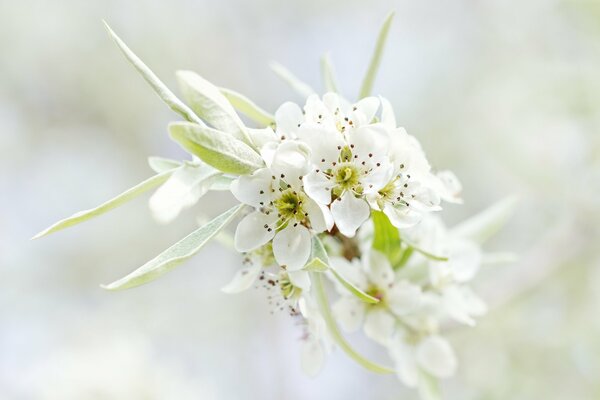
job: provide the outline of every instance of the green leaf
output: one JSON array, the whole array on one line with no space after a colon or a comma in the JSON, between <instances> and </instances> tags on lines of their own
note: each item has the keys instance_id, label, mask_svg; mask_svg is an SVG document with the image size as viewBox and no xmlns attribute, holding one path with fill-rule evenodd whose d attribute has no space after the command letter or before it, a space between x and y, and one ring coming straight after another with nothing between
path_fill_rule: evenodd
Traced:
<instances>
[{"instance_id":1,"label":"green leaf","mask_svg":"<svg viewBox=\"0 0 600 400\"><path fill-rule=\"evenodd\" d=\"M366 303L371 304L375 304L379 303L379 299L376 298L369 295L358 288L351 283L342 276L334 269L330 265L330 270L336 279L348 290L354 295L361 300Z\"/></svg>"},{"instance_id":2,"label":"green leaf","mask_svg":"<svg viewBox=\"0 0 600 400\"><path fill-rule=\"evenodd\" d=\"M474 241L480 244L484 243L501 229L509 218L513 213L518 201L517 196L510 196L499 201L488 208L464 221L456 226L451 230L452 234Z\"/></svg>"},{"instance_id":3,"label":"green leaf","mask_svg":"<svg viewBox=\"0 0 600 400\"><path fill-rule=\"evenodd\" d=\"M318 237L314 236L312 239L312 252L310 264L310 268L305 267L305 269L316 271L320 269L329 270L340 283L345 288L358 298L363 301L370 304L375 304L379 302L379 299L371 296L359 289L346 279L330 265L327 253L322 242Z\"/></svg>"},{"instance_id":4,"label":"green leaf","mask_svg":"<svg viewBox=\"0 0 600 400\"><path fill-rule=\"evenodd\" d=\"M106 29L113 40L128 60L136 69L164 102L174 111L190 122L194 122L202 125L203 123L194 112L173 94L167 87L129 48L116 34L104 20L103 22Z\"/></svg>"},{"instance_id":5,"label":"green leaf","mask_svg":"<svg viewBox=\"0 0 600 400\"><path fill-rule=\"evenodd\" d=\"M328 262L329 264L328 256L323 244L318 237L313 237L311 244L312 244L310 261L305 265L304 269L308 271L324 272L329 269Z\"/></svg>"},{"instance_id":6,"label":"green leaf","mask_svg":"<svg viewBox=\"0 0 600 400\"><path fill-rule=\"evenodd\" d=\"M228 133L252 146L252 142L247 132L244 124L239 117L230 103L217 87L194 72L190 71L178 71L176 75L185 99L197 115L218 130Z\"/></svg>"},{"instance_id":7,"label":"green leaf","mask_svg":"<svg viewBox=\"0 0 600 400\"><path fill-rule=\"evenodd\" d=\"M243 142L229 135L214 129L187 122L171 123L169 129L171 137L190 153L197 156L203 161L209 165L225 173L240 175L249 174L264 166L262 158L250 147Z\"/></svg>"},{"instance_id":8,"label":"green leaf","mask_svg":"<svg viewBox=\"0 0 600 400\"><path fill-rule=\"evenodd\" d=\"M380 365L366 358L354 350L354 349L345 339L339 329L332 313L322 280L322 274L317 272L311 272L311 279L315 293L315 297L321 313L332 339L347 355L364 368L373 372L383 374L391 374L396 372L392 369Z\"/></svg>"},{"instance_id":9,"label":"green leaf","mask_svg":"<svg viewBox=\"0 0 600 400\"><path fill-rule=\"evenodd\" d=\"M256 122L264 126L268 126L274 124L275 122L274 116L257 105L251 100L245 96L239 93L229 89L221 88L221 92L234 108Z\"/></svg>"},{"instance_id":10,"label":"green leaf","mask_svg":"<svg viewBox=\"0 0 600 400\"><path fill-rule=\"evenodd\" d=\"M331 92L339 93L337 81L335 72L329 54L324 54L321 59L321 71L322 77L326 91Z\"/></svg>"},{"instance_id":11,"label":"green leaf","mask_svg":"<svg viewBox=\"0 0 600 400\"><path fill-rule=\"evenodd\" d=\"M404 239L404 244L405 244L411 249L432 260L436 261L440 261L444 262L448 261L448 257L444 256L437 255L421 248L414 244Z\"/></svg>"},{"instance_id":12,"label":"green leaf","mask_svg":"<svg viewBox=\"0 0 600 400\"><path fill-rule=\"evenodd\" d=\"M244 205L240 204L220 215L182 239L142 266L128 275L108 285L102 285L102 288L109 290L119 290L131 288L147 283L161 276L195 255L205 244L225 227L242 209Z\"/></svg>"},{"instance_id":13,"label":"green leaf","mask_svg":"<svg viewBox=\"0 0 600 400\"><path fill-rule=\"evenodd\" d=\"M153 156L148 157L148 163L151 169L157 173L165 172L174 168L181 167L182 163L178 161L161 157Z\"/></svg>"},{"instance_id":14,"label":"green leaf","mask_svg":"<svg viewBox=\"0 0 600 400\"><path fill-rule=\"evenodd\" d=\"M298 79L294 74L280 64L275 62L271 62L270 67L275 73L277 75L302 97L306 98L316 92L307 84Z\"/></svg>"},{"instance_id":15,"label":"green leaf","mask_svg":"<svg viewBox=\"0 0 600 400\"><path fill-rule=\"evenodd\" d=\"M386 40L395 14L392 11L386 18L380 30L377 40L375 50L373 54L359 93L359 99L367 97L371 94L374 82L382 56Z\"/></svg>"},{"instance_id":16,"label":"green leaf","mask_svg":"<svg viewBox=\"0 0 600 400\"><path fill-rule=\"evenodd\" d=\"M31 239L36 239L80 223L107 212L121 205L145 192L162 184L176 171L172 169L152 177L127 190L121 194L95 208L90 209L78 212L67 218L56 223L36 235Z\"/></svg>"},{"instance_id":17,"label":"green leaf","mask_svg":"<svg viewBox=\"0 0 600 400\"><path fill-rule=\"evenodd\" d=\"M392 225L387 216L383 212L373 210L371 213L371 217L374 227L373 248L385 255L393 266L397 264L401 258L403 253L398 229Z\"/></svg>"}]
</instances>

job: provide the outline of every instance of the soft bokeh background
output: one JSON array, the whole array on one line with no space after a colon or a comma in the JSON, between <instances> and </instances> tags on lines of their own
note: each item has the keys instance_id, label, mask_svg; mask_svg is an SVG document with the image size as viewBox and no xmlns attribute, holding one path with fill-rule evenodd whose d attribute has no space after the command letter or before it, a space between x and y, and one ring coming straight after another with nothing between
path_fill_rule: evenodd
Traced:
<instances>
[{"instance_id":1,"label":"soft bokeh background","mask_svg":"<svg viewBox=\"0 0 600 400\"><path fill-rule=\"evenodd\" d=\"M400 122L422 142L434 166L453 169L464 183L465 205L445 207L445 219L451 224L509 194L520 195L519 209L504 231L487 246L491 250L512 250L520 255L517 264L485 268L476 285L493 309L475 329L460 329L450 335L462 363L458 375L443 385L448 399L591 399L600 397L600 253L599 249L600 149L600 4L595 0L467 1L283 1L267 0L138 2L26 1L0 3L0 399L416 399L392 377L374 375L361 369L338 350L315 380L304 376L299 366L299 332L285 313L271 313L263 292L255 291L232 297L219 291L239 266L239 257L213 242L189 263L150 285L119 293L106 293L98 287L131 271L195 227L197 214L214 215L234 203L225 195L209 195L170 226L158 226L150 217L144 197L94 221L31 243L29 237L56 220L99 203L150 175L146 155L182 156L180 149L166 138L166 123L176 118L127 63L101 27L105 18L128 44L174 89L174 70L193 69L216 84L237 89L271 111L286 99L300 100L267 69L268 60L278 60L315 87L320 87L318 62L321 54L330 49L345 93L350 98L357 92L380 23L390 9L398 12L374 91L391 99ZM367 352L371 348L352 337Z\"/></svg>"}]
</instances>

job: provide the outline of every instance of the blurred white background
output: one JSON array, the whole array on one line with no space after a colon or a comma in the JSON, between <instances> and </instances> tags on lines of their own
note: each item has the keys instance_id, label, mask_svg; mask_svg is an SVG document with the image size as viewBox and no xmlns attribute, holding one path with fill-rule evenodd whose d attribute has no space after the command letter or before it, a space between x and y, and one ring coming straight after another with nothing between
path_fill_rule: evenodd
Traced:
<instances>
[{"instance_id":1,"label":"blurred white background","mask_svg":"<svg viewBox=\"0 0 600 400\"><path fill-rule=\"evenodd\" d=\"M285 313L271 313L263 292L254 290L232 297L219 292L240 265L239 257L213 242L189 263L149 285L121 293L106 293L98 286L125 275L195 228L197 214L215 215L234 202L228 196L211 194L169 226L153 223L144 197L93 221L31 243L28 238L51 223L78 210L94 206L151 175L145 156L182 157L182 151L166 137L166 124L176 118L126 62L100 24L103 18L168 85L175 89L174 70L191 68L218 85L236 89L272 112L283 100L300 100L268 70L268 61L278 60L314 87L320 87L318 57L330 50L346 97L356 96L380 23L391 9L397 12L374 91L391 99L400 123L421 140L433 166L454 170L464 184L464 206L447 206L443 216L450 225L509 194L520 195L519 209L504 231L489 244L488 250L512 250L520 255L517 264L484 269L476 285L492 310L475 329L460 329L450 335L461 362L458 376L443 385L449 399L600 399L600 290L599 212L600 182L600 3L594 0L470 1L274 1L96 1L0 1L0 398L7 399L417 399L393 377L372 375L336 351L316 379L305 378L299 366L299 332Z\"/></svg>"}]
</instances>

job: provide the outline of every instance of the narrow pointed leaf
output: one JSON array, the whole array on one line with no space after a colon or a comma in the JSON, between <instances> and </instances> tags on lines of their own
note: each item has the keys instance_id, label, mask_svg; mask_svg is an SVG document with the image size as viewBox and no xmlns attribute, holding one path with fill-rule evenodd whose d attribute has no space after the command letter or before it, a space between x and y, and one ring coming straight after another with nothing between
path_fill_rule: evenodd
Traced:
<instances>
[{"instance_id":1,"label":"narrow pointed leaf","mask_svg":"<svg viewBox=\"0 0 600 400\"><path fill-rule=\"evenodd\" d=\"M275 62L271 62L270 67L275 73L295 91L304 98L306 98L315 92L309 85L303 82L298 78L291 72L286 68L280 64Z\"/></svg>"},{"instance_id":2,"label":"narrow pointed leaf","mask_svg":"<svg viewBox=\"0 0 600 400\"><path fill-rule=\"evenodd\" d=\"M380 30L377 40L374 52L371 59L370 63L364 78L362 84L359 94L359 99L367 97L371 94L375 78L378 71L384 48L394 15L394 13L390 13L386 18Z\"/></svg>"},{"instance_id":3,"label":"narrow pointed leaf","mask_svg":"<svg viewBox=\"0 0 600 400\"><path fill-rule=\"evenodd\" d=\"M356 351L345 339L338 327L331 310L322 279L322 274L317 272L311 272L311 280L315 291L315 295L321 314L325 321L328 330L332 339L347 355L364 368L373 372L383 374L391 374L396 372L392 369L380 365L366 358Z\"/></svg>"},{"instance_id":4,"label":"narrow pointed leaf","mask_svg":"<svg viewBox=\"0 0 600 400\"><path fill-rule=\"evenodd\" d=\"M151 169L157 173L162 173L174 168L181 167L182 163L178 161L161 157L153 156L148 157L148 163Z\"/></svg>"},{"instance_id":5,"label":"narrow pointed leaf","mask_svg":"<svg viewBox=\"0 0 600 400\"><path fill-rule=\"evenodd\" d=\"M274 124L275 122L274 116L257 105L251 100L245 96L239 93L229 89L221 88L222 93L235 109L242 113L254 121L264 126L268 126Z\"/></svg>"},{"instance_id":6,"label":"narrow pointed leaf","mask_svg":"<svg viewBox=\"0 0 600 400\"><path fill-rule=\"evenodd\" d=\"M363 302L371 304L375 304L379 303L379 299L371 296L361 290L355 286L347 280L334 269L330 267L330 270L336 279L349 291L355 296Z\"/></svg>"},{"instance_id":7,"label":"narrow pointed leaf","mask_svg":"<svg viewBox=\"0 0 600 400\"><path fill-rule=\"evenodd\" d=\"M225 132L232 135L236 138L245 142L249 145L253 144L247 132L244 124L239 117L230 103L217 87L194 72L190 71L178 71L176 74L178 80L184 97L190 106L198 116L218 130Z\"/></svg>"},{"instance_id":8,"label":"narrow pointed leaf","mask_svg":"<svg viewBox=\"0 0 600 400\"><path fill-rule=\"evenodd\" d=\"M226 191L230 190L231 183L232 183L235 178L228 176L227 176L222 175L215 178L211 186L210 185L210 190L217 191Z\"/></svg>"},{"instance_id":9,"label":"narrow pointed leaf","mask_svg":"<svg viewBox=\"0 0 600 400\"><path fill-rule=\"evenodd\" d=\"M240 211L244 206L240 204L223 213L170 247L156 257L128 275L108 285L102 285L103 288L109 290L118 290L132 288L149 282L161 276L189 259L197 253L204 245L224 228Z\"/></svg>"},{"instance_id":10,"label":"narrow pointed leaf","mask_svg":"<svg viewBox=\"0 0 600 400\"><path fill-rule=\"evenodd\" d=\"M128 60L136 69L164 102L174 111L182 116L186 120L200 124L203 124L196 114L170 91L167 87L129 48L116 34L105 21L103 21L106 29L113 40Z\"/></svg>"},{"instance_id":11,"label":"narrow pointed leaf","mask_svg":"<svg viewBox=\"0 0 600 400\"><path fill-rule=\"evenodd\" d=\"M514 195L503 199L494 204L488 208L457 225L452 229L452 233L463 238L469 239L481 244L485 242L500 230L514 211L518 200Z\"/></svg>"},{"instance_id":12,"label":"narrow pointed leaf","mask_svg":"<svg viewBox=\"0 0 600 400\"><path fill-rule=\"evenodd\" d=\"M321 59L321 72L322 78L325 88L327 92L332 92L339 93L339 91L336 76L329 54L325 54Z\"/></svg>"},{"instance_id":13,"label":"narrow pointed leaf","mask_svg":"<svg viewBox=\"0 0 600 400\"><path fill-rule=\"evenodd\" d=\"M340 283L345 288L358 298L363 301L370 304L375 304L380 301L376 298L371 296L361 290L352 284L330 265L328 255L322 242L318 237L314 236L312 240L311 261L309 264L314 261L313 270L325 267L325 270L329 270Z\"/></svg>"},{"instance_id":14,"label":"narrow pointed leaf","mask_svg":"<svg viewBox=\"0 0 600 400\"><path fill-rule=\"evenodd\" d=\"M321 240L317 237L313 237L311 244L311 253L310 260L304 268L305 270L309 271L324 272L329 269L328 262L329 264L327 253Z\"/></svg>"},{"instance_id":15,"label":"narrow pointed leaf","mask_svg":"<svg viewBox=\"0 0 600 400\"><path fill-rule=\"evenodd\" d=\"M440 261L444 262L448 261L448 257L440 255L435 254L431 252L421 248L414 244L404 239L404 243L411 249L432 260L436 261Z\"/></svg>"},{"instance_id":16,"label":"narrow pointed leaf","mask_svg":"<svg viewBox=\"0 0 600 400\"><path fill-rule=\"evenodd\" d=\"M373 248L385 255L393 266L397 264L402 256L402 247L398 229L392 225L387 216L382 212L373 210L371 213L371 217L374 227Z\"/></svg>"},{"instance_id":17,"label":"narrow pointed leaf","mask_svg":"<svg viewBox=\"0 0 600 400\"><path fill-rule=\"evenodd\" d=\"M190 153L198 157L207 164L225 173L240 175L249 174L264 166L263 160L253 149L243 142L229 135L214 129L187 122L171 123L169 129L171 137Z\"/></svg>"},{"instance_id":18,"label":"narrow pointed leaf","mask_svg":"<svg viewBox=\"0 0 600 400\"><path fill-rule=\"evenodd\" d=\"M34 236L32 239L36 239L49 234L83 222L107 212L129 201L143 193L164 183L171 176L175 169L173 169L154 176L125 191L121 194L97 207L75 213L71 216L56 223Z\"/></svg>"}]
</instances>

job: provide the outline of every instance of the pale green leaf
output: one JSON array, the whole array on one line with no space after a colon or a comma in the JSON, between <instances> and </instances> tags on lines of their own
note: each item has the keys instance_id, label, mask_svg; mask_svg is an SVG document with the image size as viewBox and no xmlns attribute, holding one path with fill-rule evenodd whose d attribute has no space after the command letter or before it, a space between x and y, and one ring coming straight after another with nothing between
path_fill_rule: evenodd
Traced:
<instances>
[{"instance_id":1,"label":"pale green leaf","mask_svg":"<svg viewBox=\"0 0 600 400\"><path fill-rule=\"evenodd\" d=\"M321 59L321 72L322 78L325 88L327 92L332 92L339 93L338 85L335 72L332 64L331 59L329 54L324 54Z\"/></svg>"},{"instance_id":2,"label":"pale green leaf","mask_svg":"<svg viewBox=\"0 0 600 400\"><path fill-rule=\"evenodd\" d=\"M309 271L324 272L328 270L329 268L328 264L329 262L327 253L323 244L319 238L315 236L312 240L311 245L312 246L310 260L303 269Z\"/></svg>"},{"instance_id":3,"label":"pale green leaf","mask_svg":"<svg viewBox=\"0 0 600 400\"><path fill-rule=\"evenodd\" d=\"M169 130L171 137L190 153L198 157L207 164L225 173L240 175L249 174L264 166L263 160L253 149L243 142L234 138L234 137L214 129L187 122L178 122L169 125Z\"/></svg>"},{"instance_id":4,"label":"pale green leaf","mask_svg":"<svg viewBox=\"0 0 600 400\"><path fill-rule=\"evenodd\" d=\"M170 247L156 257L128 275L108 285L102 285L103 288L109 290L118 290L132 288L149 282L161 276L189 259L197 253L204 245L224 228L242 209L245 205L238 205L225 212L193 232Z\"/></svg>"},{"instance_id":5,"label":"pale green leaf","mask_svg":"<svg viewBox=\"0 0 600 400\"><path fill-rule=\"evenodd\" d=\"M305 269L315 271L322 270L327 271L328 269L339 282L345 288L359 299L370 304L375 304L380 301L376 298L371 296L359 289L346 279L330 265L328 256L322 241L317 236L313 236L311 246L312 244L311 255L311 260Z\"/></svg>"},{"instance_id":6,"label":"pale green leaf","mask_svg":"<svg viewBox=\"0 0 600 400\"><path fill-rule=\"evenodd\" d=\"M372 247L386 256L393 266L397 264L401 258L403 253L398 229L392 225L387 216L383 212L373 210L371 213L371 217L374 229L373 242Z\"/></svg>"},{"instance_id":7,"label":"pale green leaf","mask_svg":"<svg viewBox=\"0 0 600 400\"><path fill-rule=\"evenodd\" d=\"M423 249L419 247L415 244L410 242L405 239L404 240L404 244L405 244L411 249L432 260L436 261L440 261L444 262L448 261L448 257L435 254L427 250Z\"/></svg>"},{"instance_id":8,"label":"pale green leaf","mask_svg":"<svg viewBox=\"0 0 600 400\"><path fill-rule=\"evenodd\" d=\"M340 331L334 318L331 310L322 279L322 274L317 272L311 272L311 280L314 288L315 296L320 311L332 339L347 355L360 365L370 371L383 374L392 374L396 372L392 369L380 365L366 358L357 352L345 339Z\"/></svg>"},{"instance_id":9,"label":"pale green leaf","mask_svg":"<svg viewBox=\"0 0 600 400\"><path fill-rule=\"evenodd\" d=\"M242 113L254 121L264 126L268 126L274 124L275 122L274 116L257 105L251 100L245 96L239 93L229 89L221 88L222 93L235 109Z\"/></svg>"},{"instance_id":10,"label":"pale green leaf","mask_svg":"<svg viewBox=\"0 0 600 400\"><path fill-rule=\"evenodd\" d=\"M286 68L280 64L275 62L271 62L270 67L275 73L277 75L302 97L306 98L315 92L309 85L303 82L298 78L291 72Z\"/></svg>"},{"instance_id":11,"label":"pale green leaf","mask_svg":"<svg viewBox=\"0 0 600 400\"><path fill-rule=\"evenodd\" d=\"M370 63L362 83L359 95L359 99L367 97L371 94L374 82L379 66L388 34L395 14L392 11L386 18L380 30L377 40L374 52L371 59Z\"/></svg>"},{"instance_id":12,"label":"pale green leaf","mask_svg":"<svg viewBox=\"0 0 600 400\"><path fill-rule=\"evenodd\" d=\"M331 271L334 276L342 285L355 296L362 301L366 303L373 304L377 304L380 300L369 295L358 288L351 283L330 266L329 270Z\"/></svg>"},{"instance_id":13,"label":"pale green leaf","mask_svg":"<svg viewBox=\"0 0 600 400\"><path fill-rule=\"evenodd\" d=\"M103 21L108 33L128 60L136 69L164 102L174 111L190 122L194 122L202 125L203 123L194 112L173 94L167 87L129 48L116 34L105 21Z\"/></svg>"},{"instance_id":14,"label":"pale green leaf","mask_svg":"<svg viewBox=\"0 0 600 400\"><path fill-rule=\"evenodd\" d=\"M500 230L514 211L517 203L517 199L514 195L503 199L494 204L488 208L464 221L456 226L451 230L452 234L474 241L481 244L485 242Z\"/></svg>"},{"instance_id":15,"label":"pale green leaf","mask_svg":"<svg viewBox=\"0 0 600 400\"><path fill-rule=\"evenodd\" d=\"M198 116L218 130L231 134L236 138L245 142L249 145L253 144L247 132L244 124L239 117L230 103L217 87L194 72L190 71L178 71L176 74L178 80L184 97L190 106Z\"/></svg>"},{"instance_id":16,"label":"pale green leaf","mask_svg":"<svg viewBox=\"0 0 600 400\"><path fill-rule=\"evenodd\" d=\"M80 223L107 212L123 204L145 192L162 184L170 177L175 170L173 169L152 177L127 190L116 197L94 208L78 212L67 218L56 223L36 235L31 239L36 239L49 234L69 227Z\"/></svg>"},{"instance_id":17,"label":"pale green leaf","mask_svg":"<svg viewBox=\"0 0 600 400\"><path fill-rule=\"evenodd\" d=\"M178 161L161 157L156 156L148 157L148 163L151 169L157 173L165 172L174 168L181 167L182 163Z\"/></svg>"}]
</instances>

